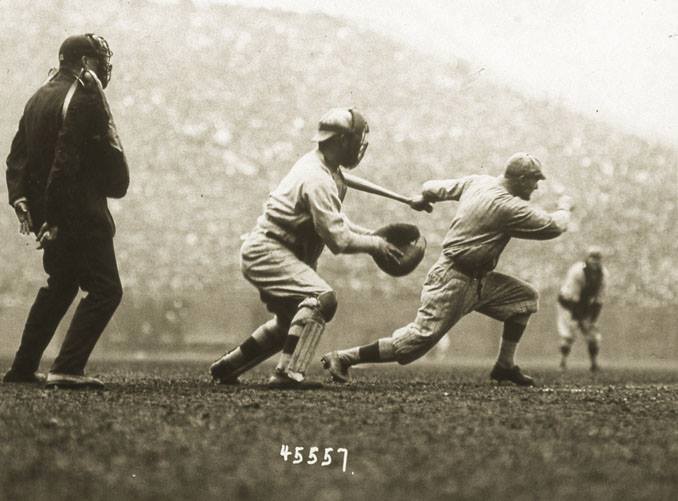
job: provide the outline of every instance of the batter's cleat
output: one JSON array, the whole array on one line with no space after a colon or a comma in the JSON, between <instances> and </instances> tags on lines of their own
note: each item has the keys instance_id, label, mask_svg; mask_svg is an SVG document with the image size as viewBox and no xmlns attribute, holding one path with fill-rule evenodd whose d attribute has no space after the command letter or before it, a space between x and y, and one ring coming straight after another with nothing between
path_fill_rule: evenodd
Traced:
<instances>
[{"instance_id":1,"label":"batter's cleat","mask_svg":"<svg viewBox=\"0 0 678 501\"><path fill-rule=\"evenodd\" d=\"M234 375L230 366L225 359L228 353L221 358L213 363L210 367L210 373L214 381L220 384L229 385L235 385L240 384L240 382L237 375Z\"/></svg>"},{"instance_id":2,"label":"batter's cleat","mask_svg":"<svg viewBox=\"0 0 678 501\"><path fill-rule=\"evenodd\" d=\"M351 364L346 360L337 352L333 351L325 354L321 358L321 362L323 366L330 374L334 382L341 383L347 383L350 379L348 371Z\"/></svg>"},{"instance_id":3,"label":"batter's cleat","mask_svg":"<svg viewBox=\"0 0 678 501\"><path fill-rule=\"evenodd\" d=\"M96 378L83 375L68 374L62 373L55 373L52 372L48 373L45 386L50 389L104 389L104 383L100 380Z\"/></svg>"},{"instance_id":4,"label":"batter's cleat","mask_svg":"<svg viewBox=\"0 0 678 501\"><path fill-rule=\"evenodd\" d=\"M3 376L3 383L35 384L44 384L46 381L46 377L44 374L37 372L31 372L25 373L11 369Z\"/></svg>"},{"instance_id":5,"label":"batter's cleat","mask_svg":"<svg viewBox=\"0 0 678 501\"><path fill-rule=\"evenodd\" d=\"M508 381L520 386L535 386L535 382L533 378L522 373L519 366L515 365L510 368L505 368L495 364L490 374L490 378L498 382Z\"/></svg>"},{"instance_id":6,"label":"batter's cleat","mask_svg":"<svg viewBox=\"0 0 678 501\"><path fill-rule=\"evenodd\" d=\"M269 388L278 389L296 389L301 390L322 388L323 384L316 382L308 382L302 379L300 380L294 379L288 375L285 371L276 369L273 375L269 378L268 385Z\"/></svg>"}]
</instances>

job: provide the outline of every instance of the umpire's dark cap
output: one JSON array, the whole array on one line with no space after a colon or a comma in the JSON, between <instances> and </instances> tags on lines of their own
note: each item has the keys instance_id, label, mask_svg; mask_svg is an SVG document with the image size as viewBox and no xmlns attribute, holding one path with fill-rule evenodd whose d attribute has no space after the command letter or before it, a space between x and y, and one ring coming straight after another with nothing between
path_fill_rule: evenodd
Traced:
<instances>
[{"instance_id":1,"label":"umpire's dark cap","mask_svg":"<svg viewBox=\"0 0 678 501\"><path fill-rule=\"evenodd\" d=\"M511 156L507 161L505 168L504 177L509 178L529 177L543 180L545 177L542 171L542 164L538 159L529 153L519 152Z\"/></svg>"},{"instance_id":2,"label":"umpire's dark cap","mask_svg":"<svg viewBox=\"0 0 678 501\"><path fill-rule=\"evenodd\" d=\"M82 56L98 57L100 56L90 36L83 34L68 37L64 40L59 49L59 59L60 63L77 62Z\"/></svg>"}]
</instances>

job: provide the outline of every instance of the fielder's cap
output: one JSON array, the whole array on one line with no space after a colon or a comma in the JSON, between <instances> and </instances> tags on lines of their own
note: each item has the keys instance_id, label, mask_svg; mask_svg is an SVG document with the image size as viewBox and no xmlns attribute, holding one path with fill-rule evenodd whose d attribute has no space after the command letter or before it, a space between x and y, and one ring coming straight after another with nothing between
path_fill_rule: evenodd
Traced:
<instances>
[{"instance_id":1,"label":"fielder's cap","mask_svg":"<svg viewBox=\"0 0 678 501\"><path fill-rule=\"evenodd\" d=\"M79 60L82 56L99 57L101 54L94 43L92 34L83 34L67 37L62 43L59 49L59 62L74 62Z\"/></svg>"},{"instance_id":2,"label":"fielder's cap","mask_svg":"<svg viewBox=\"0 0 678 501\"><path fill-rule=\"evenodd\" d=\"M352 128L353 118L349 109L343 108L333 108L323 115L318 124L318 129L312 139L313 141L320 142L327 140L335 135L351 132Z\"/></svg>"},{"instance_id":3,"label":"fielder's cap","mask_svg":"<svg viewBox=\"0 0 678 501\"><path fill-rule=\"evenodd\" d=\"M601 247L594 245L588 247L586 253L586 257L589 258L597 260L601 260L602 258L603 253Z\"/></svg>"},{"instance_id":4,"label":"fielder's cap","mask_svg":"<svg viewBox=\"0 0 678 501\"><path fill-rule=\"evenodd\" d=\"M542 171L542 164L538 159L530 154L522 152L518 152L511 156L507 161L505 168L504 176L508 178L526 177L530 177L543 180L545 177Z\"/></svg>"}]
</instances>

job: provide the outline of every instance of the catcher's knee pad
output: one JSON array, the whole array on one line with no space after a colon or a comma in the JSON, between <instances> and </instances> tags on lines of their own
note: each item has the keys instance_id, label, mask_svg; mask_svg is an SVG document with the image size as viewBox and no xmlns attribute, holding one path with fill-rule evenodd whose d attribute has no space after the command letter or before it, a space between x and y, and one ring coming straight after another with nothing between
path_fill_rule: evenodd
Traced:
<instances>
[{"instance_id":1,"label":"catcher's knee pad","mask_svg":"<svg viewBox=\"0 0 678 501\"><path fill-rule=\"evenodd\" d=\"M335 292L333 290L320 294L317 298L318 308L325 321L328 322L332 320L337 310L338 304Z\"/></svg>"}]
</instances>

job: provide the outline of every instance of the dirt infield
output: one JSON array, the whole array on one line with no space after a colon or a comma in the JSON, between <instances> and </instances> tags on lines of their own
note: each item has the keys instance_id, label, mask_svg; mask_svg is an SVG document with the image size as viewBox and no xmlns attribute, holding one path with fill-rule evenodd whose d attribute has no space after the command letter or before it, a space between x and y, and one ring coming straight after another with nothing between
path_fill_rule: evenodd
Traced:
<instances>
[{"instance_id":1,"label":"dirt infield","mask_svg":"<svg viewBox=\"0 0 678 501\"><path fill-rule=\"evenodd\" d=\"M529 370L543 384L530 390L494 385L487 380L488 367L375 366L355 372L353 384L310 391L277 391L264 388L268 368L253 372L240 387L210 385L204 362L94 362L89 373L101 375L108 384L106 391L50 391L30 386L0 385L0 499L305 499L324 500L357 499L677 499L678 485L678 371L610 369L594 376L579 368L563 375L553 370Z\"/></svg>"}]
</instances>

